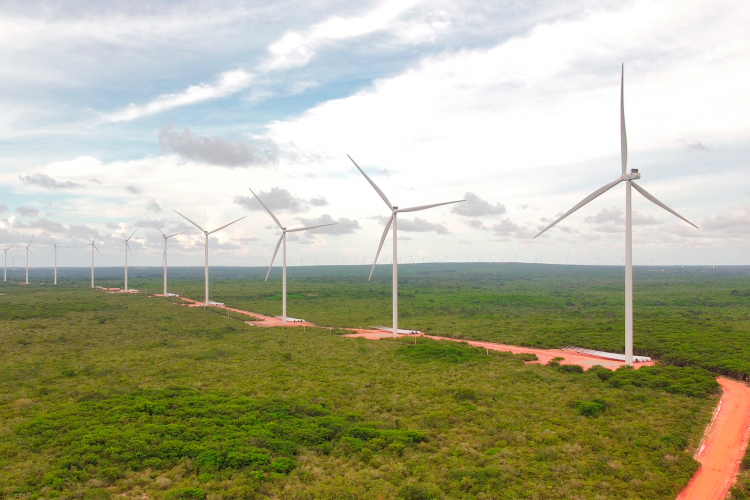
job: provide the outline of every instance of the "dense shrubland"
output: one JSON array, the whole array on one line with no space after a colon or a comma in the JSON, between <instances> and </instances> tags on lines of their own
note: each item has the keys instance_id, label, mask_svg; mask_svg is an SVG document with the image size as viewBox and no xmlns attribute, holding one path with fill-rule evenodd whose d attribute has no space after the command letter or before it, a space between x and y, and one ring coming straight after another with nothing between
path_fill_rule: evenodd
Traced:
<instances>
[{"instance_id":1,"label":"dense shrubland","mask_svg":"<svg viewBox=\"0 0 750 500\"><path fill-rule=\"evenodd\" d=\"M535 498L673 498L697 467L691 455L715 404L713 379L705 370L664 367L612 373L595 369L582 373L536 364L526 365L522 356L491 352L454 342L347 339L321 328L268 329L249 326L233 317L139 295L110 295L88 289L6 286L0 300L0 498L135 498L145 494L154 499L283 498Z\"/></svg>"}]
</instances>

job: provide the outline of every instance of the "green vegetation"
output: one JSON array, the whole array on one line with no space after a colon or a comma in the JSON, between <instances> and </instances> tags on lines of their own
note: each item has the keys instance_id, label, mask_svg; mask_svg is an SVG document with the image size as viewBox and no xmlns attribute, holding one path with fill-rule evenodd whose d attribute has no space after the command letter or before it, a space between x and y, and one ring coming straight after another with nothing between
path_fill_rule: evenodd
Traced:
<instances>
[{"instance_id":1,"label":"green vegetation","mask_svg":"<svg viewBox=\"0 0 750 500\"><path fill-rule=\"evenodd\" d=\"M580 374L537 364L526 365L517 355L491 352L454 342L349 339L322 328L259 328L204 308L190 308L142 295L114 295L82 288L3 285L0 300L0 480L0 498L116 499L146 496L158 500L240 498L438 498L505 498L509 499L608 498L671 499L689 479L697 465L691 456L715 405L709 373L672 367L604 375L599 369Z\"/></svg>"}]
</instances>

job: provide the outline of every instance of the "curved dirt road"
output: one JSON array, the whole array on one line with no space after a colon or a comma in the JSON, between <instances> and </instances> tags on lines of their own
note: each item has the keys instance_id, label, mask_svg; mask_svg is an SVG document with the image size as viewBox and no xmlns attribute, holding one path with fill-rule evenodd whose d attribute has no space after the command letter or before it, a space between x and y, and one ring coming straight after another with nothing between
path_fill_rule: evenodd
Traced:
<instances>
[{"instance_id":1,"label":"curved dirt road","mask_svg":"<svg viewBox=\"0 0 750 500\"><path fill-rule=\"evenodd\" d=\"M678 495L677 500L722 500L727 496L739 470L740 462L747 448L750 435L750 387L738 382L721 378L717 379L724 392L710 425L706 430L698 452L695 457L702 465L694 475L687 487Z\"/></svg>"}]
</instances>

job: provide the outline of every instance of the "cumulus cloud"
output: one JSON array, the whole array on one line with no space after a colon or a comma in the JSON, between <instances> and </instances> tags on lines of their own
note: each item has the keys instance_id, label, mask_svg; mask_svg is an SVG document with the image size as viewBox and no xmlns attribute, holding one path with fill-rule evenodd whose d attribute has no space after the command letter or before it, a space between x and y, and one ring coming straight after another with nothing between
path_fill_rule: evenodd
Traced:
<instances>
[{"instance_id":1,"label":"cumulus cloud","mask_svg":"<svg viewBox=\"0 0 750 500\"><path fill-rule=\"evenodd\" d=\"M207 164L228 167L263 167L275 165L280 157L280 147L272 141L267 139L250 141L239 139L233 142L220 137L212 136L198 136L187 127L181 132L174 129L173 123L164 126L159 133L159 142L163 152L173 152L183 158Z\"/></svg>"},{"instance_id":2,"label":"cumulus cloud","mask_svg":"<svg viewBox=\"0 0 750 500\"><path fill-rule=\"evenodd\" d=\"M470 220L465 220L465 223L471 228L477 230L481 230L485 229L485 227L482 221L478 219L468 219Z\"/></svg>"},{"instance_id":3,"label":"cumulus cloud","mask_svg":"<svg viewBox=\"0 0 750 500\"><path fill-rule=\"evenodd\" d=\"M508 218L506 218L497 223L492 225L491 229L495 234L497 236L506 237L521 232L521 227L516 223L512 221Z\"/></svg>"},{"instance_id":4,"label":"cumulus cloud","mask_svg":"<svg viewBox=\"0 0 750 500\"><path fill-rule=\"evenodd\" d=\"M69 181L58 181L45 174L38 173L36 174L23 176L19 175L19 179L26 184L38 186L49 189L72 189L81 187L83 185Z\"/></svg>"},{"instance_id":5,"label":"cumulus cloud","mask_svg":"<svg viewBox=\"0 0 750 500\"><path fill-rule=\"evenodd\" d=\"M154 199L151 199L146 203L145 208L149 211L159 213L163 211L163 209L159 203Z\"/></svg>"},{"instance_id":6,"label":"cumulus cloud","mask_svg":"<svg viewBox=\"0 0 750 500\"><path fill-rule=\"evenodd\" d=\"M466 245L470 245L473 243L469 240L463 239L459 239L458 242L459 244Z\"/></svg>"},{"instance_id":7,"label":"cumulus cloud","mask_svg":"<svg viewBox=\"0 0 750 500\"><path fill-rule=\"evenodd\" d=\"M462 216L473 217L481 217L486 216L501 215L506 212L505 206L499 203L495 203L494 205L471 192L467 192L464 197L467 201L453 205L452 212Z\"/></svg>"},{"instance_id":8,"label":"cumulus cloud","mask_svg":"<svg viewBox=\"0 0 750 500\"><path fill-rule=\"evenodd\" d=\"M746 234L750 233L750 204L749 204L726 213L717 214L702 221L701 226L705 231L738 234Z\"/></svg>"},{"instance_id":9,"label":"cumulus cloud","mask_svg":"<svg viewBox=\"0 0 750 500\"><path fill-rule=\"evenodd\" d=\"M5 204L0 204L0 213L3 213L9 210L9 207Z\"/></svg>"},{"instance_id":10,"label":"cumulus cloud","mask_svg":"<svg viewBox=\"0 0 750 500\"><path fill-rule=\"evenodd\" d=\"M36 220L25 223L22 222L17 224L16 227L22 228L39 229L47 231L51 233L61 233L65 232L65 226L61 223L44 218Z\"/></svg>"},{"instance_id":11,"label":"cumulus cloud","mask_svg":"<svg viewBox=\"0 0 750 500\"><path fill-rule=\"evenodd\" d=\"M221 73L213 84L202 83L190 86L184 91L176 94L164 94L159 96L145 105L137 105L132 103L124 110L105 116L105 122L118 122L129 121L151 115L177 107L230 96L248 87L253 79L253 75L241 69Z\"/></svg>"},{"instance_id":12,"label":"cumulus cloud","mask_svg":"<svg viewBox=\"0 0 750 500\"><path fill-rule=\"evenodd\" d=\"M299 213L308 210L308 205L319 206L323 206L328 203L321 197L315 198L308 200L292 195L288 190L277 187L273 187L268 191L259 191L257 194L266 206L275 214L278 212ZM247 196L239 195L234 198L234 202L239 205L248 210L255 211L264 211L263 207L254 196Z\"/></svg>"},{"instance_id":13,"label":"cumulus cloud","mask_svg":"<svg viewBox=\"0 0 750 500\"><path fill-rule=\"evenodd\" d=\"M408 232L426 232L433 231L439 234L449 234L448 230L444 225L437 223L431 223L424 219L416 217L412 220L398 218L398 230Z\"/></svg>"},{"instance_id":14,"label":"cumulus cloud","mask_svg":"<svg viewBox=\"0 0 750 500\"><path fill-rule=\"evenodd\" d=\"M314 219L298 218L305 228L306 227L324 224L338 223L335 225L316 229L308 231L311 233L336 234L337 235L353 233L361 228L357 220L349 219L342 217L335 221L329 214L323 214L320 218Z\"/></svg>"},{"instance_id":15,"label":"cumulus cloud","mask_svg":"<svg viewBox=\"0 0 750 500\"><path fill-rule=\"evenodd\" d=\"M592 216L588 216L584 218L584 222L595 224L595 231L612 232L619 229L614 226L624 225L625 221L625 216L624 211L616 207L604 209ZM659 220L652 216L647 216L635 211L633 213L633 225L654 225L663 224L663 221Z\"/></svg>"},{"instance_id":16,"label":"cumulus cloud","mask_svg":"<svg viewBox=\"0 0 750 500\"><path fill-rule=\"evenodd\" d=\"M15 211L24 217L35 216L39 215L39 211L37 208L29 206L18 206Z\"/></svg>"},{"instance_id":17,"label":"cumulus cloud","mask_svg":"<svg viewBox=\"0 0 750 500\"><path fill-rule=\"evenodd\" d=\"M136 195L143 193L143 189L139 187L131 185L129 185L124 188L130 193Z\"/></svg>"}]
</instances>

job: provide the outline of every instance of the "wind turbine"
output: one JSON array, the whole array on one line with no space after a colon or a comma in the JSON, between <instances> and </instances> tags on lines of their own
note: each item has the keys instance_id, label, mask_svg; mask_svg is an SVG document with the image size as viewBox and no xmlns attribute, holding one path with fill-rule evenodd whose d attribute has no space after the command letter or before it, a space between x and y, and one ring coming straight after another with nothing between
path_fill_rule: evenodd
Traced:
<instances>
[{"instance_id":1,"label":"wind turbine","mask_svg":"<svg viewBox=\"0 0 750 500\"><path fill-rule=\"evenodd\" d=\"M130 252L132 256L132 252L129 247L129 241L139 228L137 227L126 240L122 240L125 244L125 265L124 286L124 290L127 294L129 292L128 283L128 252Z\"/></svg>"},{"instance_id":2,"label":"wind turbine","mask_svg":"<svg viewBox=\"0 0 750 500\"><path fill-rule=\"evenodd\" d=\"M697 226L661 202L634 181L642 177L637 168L627 173L627 142L624 109L624 64L621 76L621 105L620 109L621 163L622 173L619 178L597 190L577 204L534 237L534 239L580 208L620 183L625 181L626 215L625 261L625 365L632 366L633 361L633 291L632 262L632 218L631 187L635 189L648 200L691 225L697 229Z\"/></svg>"},{"instance_id":3,"label":"wind turbine","mask_svg":"<svg viewBox=\"0 0 750 500\"><path fill-rule=\"evenodd\" d=\"M209 268L208 251L209 235L219 231L245 218L246 216L243 217L211 231L206 231L197 224L180 213L173 209L177 214L184 218L204 233L205 237L205 306L211 305L209 298Z\"/></svg>"},{"instance_id":4,"label":"wind turbine","mask_svg":"<svg viewBox=\"0 0 750 500\"><path fill-rule=\"evenodd\" d=\"M398 284L397 232L397 214L401 212L414 212L444 205L467 201L465 200L459 200L421 206L399 209L398 206L392 205L386 196L349 155L347 155L352 162L375 190L391 211L392 214L387 223L381 238L368 281L370 281L378 260L379 255L391 225L393 223L393 254L392 263L393 267L392 278L393 282L392 286L393 302L392 315L393 313L393 323L392 332L394 338L398 337L398 294L397 290Z\"/></svg>"},{"instance_id":5,"label":"wind turbine","mask_svg":"<svg viewBox=\"0 0 750 500\"><path fill-rule=\"evenodd\" d=\"M3 249L5 258L4 261L4 282L7 282L7 254L10 249L18 243L14 243L9 247Z\"/></svg>"},{"instance_id":6,"label":"wind turbine","mask_svg":"<svg viewBox=\"0 0 750 500\"><path fill-rule=\"evenodd\" d=\"M26 279L25 284L29 284L28 278L29 272L29 253L34 253L30 251L30 246L32 241L36 234L34 234L30 240L28 245L25 247L26 253Z\"/></svg>"},{"instance_id":7,"label":"wind turbine","mask_svg":"<svg viewBox=\"0 0 750 500\"><path fill-rule=\"evenodd\" d=\"M96 246L95 244L96 234L89 245L92 247L91 254L92 252L91 274L91 288L94 288L94 269L95 265L94 256L94 249L101 254L104 259L103 253L102 255L100 251Z\"/></svg>"},{"instance_id":8,"label":"wind turbine","mask_svg":"<svg viewBox=\"0 0 750 500\"><path fill-rule=\"evenodd\" d=\"M163 293L164 296L170 296L167 290L167 265L168 267L167 258L167 247L168 239L175 236L186 233L187 231L172 234L168 236L162 232L160 228L146 215L149 220L163 236L164 243L163 264L164 269L163 270L164 274Z\"/></svg>"},{"instance_id":9,"label":"wind turbine","mask_svg":"<svg viewBox=\"0 0 750 500\"><path fill-rule=\"evenodd\" d=\"M282 233L276 246L265 280L266 282L280 246L283 241L282 286L282 324L285 326L287 322L287 316L286 312L287 308L287 271L287 241L286 234L289 232L299 232L332 225L335 225L339 223L331 223L313 226L289 229L283 226L278 219L254 192L250 189L251 192L273 219L282 231Z\"/></svg>"},{"instance_id":10,"label":"wind turbine","mask_svg":"<svg viewBox=\"0 0 750 500\"><path fill-rule=\"evenodd\" d=\"M55 243L53 239L49 236L51 241L53 242L53 247L54 247L53 251L54 257L54 284L57 285L57 248L68 248L66 247L60 246ZM50 256L52 255L51 253Z\"/></svg>"}]
</instances>

